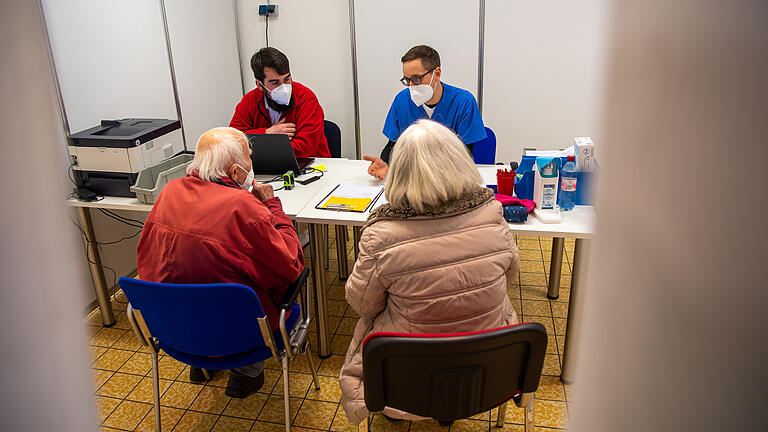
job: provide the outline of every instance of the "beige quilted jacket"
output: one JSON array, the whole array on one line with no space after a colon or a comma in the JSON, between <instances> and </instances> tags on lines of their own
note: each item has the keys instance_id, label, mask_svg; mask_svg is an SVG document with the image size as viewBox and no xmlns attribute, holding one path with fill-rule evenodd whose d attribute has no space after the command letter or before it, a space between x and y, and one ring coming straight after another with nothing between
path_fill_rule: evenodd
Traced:
<instances>
[{"instance_id":1,"label":"beige quilted jacket","mask_svg":"<svg viewBox=\"0 0 768 432\"><path fill-rule=\"evenodd\" d=\"M386 204L373 211L362 231L358 258L346 285L346 299L360 316L340 374L343 407L350 421L355 425L367 417L362 380L362 342L369 333L383 331L425 333L444 333L472 331L515 324L519 321L507 295L507 282L516 276L519 263L518 251L508 226L502 216L501 206L493 197L492 191L479 187L454 201L421 214L411 210L395 210ZM384 413L391 417L416 420L421 418L388 407Z\"/></svg>"}]
</instances>

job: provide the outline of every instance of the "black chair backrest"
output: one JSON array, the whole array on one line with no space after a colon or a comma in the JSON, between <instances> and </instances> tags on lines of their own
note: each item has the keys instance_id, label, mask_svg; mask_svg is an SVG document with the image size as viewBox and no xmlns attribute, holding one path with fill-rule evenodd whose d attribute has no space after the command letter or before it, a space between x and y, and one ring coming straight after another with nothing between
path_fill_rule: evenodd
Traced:
<instances>
[{"instance_id":1,"label":"black chair backrest","mask_svg":"<svg viewBox=\"0 0 768 432\"><path fill-rule=\"evenodd\" d=\"M324 132L328 145L331 157L336 158L341 158L341 131L338 125L333 122L328 120L324 120Z\"/></svg>"},{"instance_id":2,"label":"black chair backrest","mask_svg":"<svg viewBox=\"0 0 768 432\"><path fill-rule=\"evenodd\" d=\"M374 333L366 339L363 349L364 397L368 411L377 412L389 407L441 421L453 421L487 411L505 402L518 392L533 393L538 387L547 346L546 329L540 323L527 323L491 330L457 334L422 334Z\"/></svg>"}]
</instances>

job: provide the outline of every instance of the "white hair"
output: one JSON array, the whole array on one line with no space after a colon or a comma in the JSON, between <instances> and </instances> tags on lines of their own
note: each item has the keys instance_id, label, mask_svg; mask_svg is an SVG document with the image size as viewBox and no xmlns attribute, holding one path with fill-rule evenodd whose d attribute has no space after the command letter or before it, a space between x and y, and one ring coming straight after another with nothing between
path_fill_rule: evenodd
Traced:
<instances>
[{"instance_id":1,"label":"white hair","mask_svg":"<svg viewBox=\"0 0 768 432\"><path fill-rule=\"evenodd\" d=\"M410 126L400 135L394 148L385 186L385 196L393 208L410 207L418 211L422 211L429 207L435 207L442 203L456 198L463 193L480 186L482 178L462 141L448 128L434 121L424 119L416 122Z\"/></svg>"},{"instance_id":2,"label":"white hair","mask_svg":"<svg viewBox=\"0 0 768 432\"><path fill-rule=\"evenodd\" d=\"M196 170L200 179L211 181L229 176L228 171L235 163L244 168L250 165L242 146L248 146L248 139L244 133L231 127L220 127L209 130L202 134L198 141L198 147L193 160L187 167L187 175ZM203 140L212 141L211 145L204 146L200 150L200 145Z\"/></svg>"}]
</instances>

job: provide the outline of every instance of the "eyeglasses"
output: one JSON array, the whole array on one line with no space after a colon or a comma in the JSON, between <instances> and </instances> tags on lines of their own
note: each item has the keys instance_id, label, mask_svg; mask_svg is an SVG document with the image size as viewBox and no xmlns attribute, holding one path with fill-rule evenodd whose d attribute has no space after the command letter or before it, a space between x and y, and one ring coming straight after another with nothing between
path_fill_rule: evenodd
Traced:
<instances>
[{"instance_id":1,"label":"eyeglasses","mask_svg":"<svg viewBox=\"0 0 768 432\"><path fill-rule=\"evenodd\" d=\"M409 82L414 84L415 85L420 85L423 78L427 75L434 71L436 67L431 69L425 73L419 76L407 77L401 77L400 82L405 86L409 86Z\"/></svg>"}]
</instances>

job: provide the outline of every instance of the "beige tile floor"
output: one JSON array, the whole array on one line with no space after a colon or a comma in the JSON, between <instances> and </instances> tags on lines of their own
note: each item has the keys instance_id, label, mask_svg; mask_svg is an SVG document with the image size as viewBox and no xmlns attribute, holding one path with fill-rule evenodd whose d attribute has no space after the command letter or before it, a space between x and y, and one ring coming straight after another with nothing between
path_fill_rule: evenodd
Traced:
<instances>
[{"instance_id":1,"label":"beige tile floor","mask_svg":"<svg viewBox=\"0 0 768 432\"><path fill-rule=\"evenodd\" d=\"M224 394L227 378L226 372L218 372L212 380L203 385L188 382L189 370L187 366L161 353L159 362L162 424L164 431L284 431L284 426L281 367L276 361L268 361L265 371L265 385L259 392L244 399L231 399ZM119 291L112 301L118 322L113 328L102 328L97 310L86 318L95 403L102 431L154 431L150 359L147 348L140 346L125 317L126 299ZM560 299L553 301L547 300L546 289L551 251L551 238L517 237L521 261L519 279L510 282L508 293L521 321L542 323L547 329L549 340L545 365L535 404L537 431L549 431L567 428L571 389L559 380L569 296L570 271L574 242L566 240L562 271ZM337 378L357 315L344 300L344 282L337 279L335 247L330 247L330 267L328 273L330 323L333 333L331 358L321 360L315 356L314 360L321 386L319 392L312 389L308 363L304 357L291 363L290 379L291 409L295 431L354 431L367 429L364 421L359 427L349 424L339 402L341 395ZM456 422L449 428L439 426L436 421L413 422L391 422L378 415L372 427L372 431L524 431L522 410L510 405L507 411L505 427L495 428L496 410ZM350 243L348 255L350 270L355 259ZM311 342L316 347L315 333Z\"/></svg>"}]
</instances>

